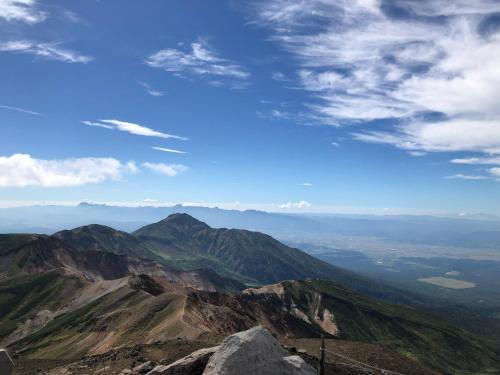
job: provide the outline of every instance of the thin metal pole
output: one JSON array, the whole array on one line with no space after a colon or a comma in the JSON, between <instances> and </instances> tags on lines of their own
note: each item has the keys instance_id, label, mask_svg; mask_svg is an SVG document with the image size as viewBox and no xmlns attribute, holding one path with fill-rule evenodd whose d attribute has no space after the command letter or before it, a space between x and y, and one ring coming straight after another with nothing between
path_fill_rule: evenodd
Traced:
<instances>
[{"instance_id":1,"label":"thin metal pole","mask_svg":"<svg viewBox=\"0 0 500 375\"><path fill-rule=\"evenodd\" d=\"M325 342L323 334L321 337L320 357L320 359L318 367L318 374L321 375L325 375Z\"/></svg>"}]
</instances>

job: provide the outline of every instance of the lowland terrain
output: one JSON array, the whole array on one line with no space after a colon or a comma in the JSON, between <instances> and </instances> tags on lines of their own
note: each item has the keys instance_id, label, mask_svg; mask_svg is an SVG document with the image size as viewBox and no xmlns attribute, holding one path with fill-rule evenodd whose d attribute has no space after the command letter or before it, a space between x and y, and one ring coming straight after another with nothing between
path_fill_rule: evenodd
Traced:
<instances>
[{"instance_id":1,"label":"lowland terrain","mask_svg":"<svg viewBox=\"0 0 500 375\"><path fill-rule=\"evenodd\" d=\"M425 374L434 372L450 374L499 373L500 355L497 346L451 323L435 312L441 306L434 300L368 279L322 261L297 249L289 247L262 233L233 229L214 229L187 214L173 214L165 219L137 230L130 234L100 225L91 225L61 231L53 235L23 234L0 235L0 343L8 348L24 373L40 370L55 374L71 367L73 372L88 371L90 365L114 374L140 360L172 361L200 347L210 346L230 334L259 325L265 326L286 345L306 349L301 355L316 355L317 339L322 335L326 337L329 349L336 353L399 372ZM339 366L346 360L334 360L330 362Z\"/></svg>"}]
</instances>

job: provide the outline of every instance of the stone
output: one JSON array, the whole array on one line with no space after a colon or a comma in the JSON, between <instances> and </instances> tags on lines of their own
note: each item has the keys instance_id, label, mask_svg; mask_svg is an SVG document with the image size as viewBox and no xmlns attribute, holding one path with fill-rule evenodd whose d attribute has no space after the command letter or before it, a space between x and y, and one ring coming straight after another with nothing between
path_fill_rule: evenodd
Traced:
<instances>
[{"instance_id":1,"label":"stone","mask_svg":"<svg viewBox=\"0 0 500 375\"><path fill-rule=\"evenodd\" d=\"M168 365L159 365L146 374L149 375L202 375L205 368L210 358L218 347L213 347L211 348L205 348L194 352L189 355L174 362Z\"/></svg>"},{"instance_id":2,"label":"stone","mask_svg":"<svg viewBox=\"0 0 500 375\"><path fill-rule=\"evenodd\" d=\"M151 361L147 361L133 368L132 371L133 374L145 374L151 371L154 367L154 366Z\"/></svg>"},{"instance_id":3,"label":"stone","mask_svg":"<svg viewBox=\"0 0 500 375\"><path fill-rule=\"evenodd\" d=\"M11 375L13 370L14 364L8 353L6 349L0 349L0 374L3 375Z\"/></svg>"},{"instance_id":4,"label":"stone","mask_svg":"<svg viewBox=\"0 0 500 375\"><path fill-rule=\"evenodd\" d=\"M249 330L237 333L226 338L211 357L202 375L304 375L317 375L316 371L309 365L304 362L301 357L296 355L290 356L288 352L284 349L268 330L261 326L257 326Z\"/></svg>"}]
</instances>

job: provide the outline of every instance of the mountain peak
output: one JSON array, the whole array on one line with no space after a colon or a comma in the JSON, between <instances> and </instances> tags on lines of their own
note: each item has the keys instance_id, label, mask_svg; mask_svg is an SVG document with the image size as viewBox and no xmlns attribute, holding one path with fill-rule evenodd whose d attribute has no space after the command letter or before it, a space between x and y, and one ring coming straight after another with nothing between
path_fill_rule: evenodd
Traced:
<instances>
[{"instance_id":1,"label":"mountain peak","mask_svg":"<svg viewBox=\"0 0 500 375\"><path fill-rule=\"evenodd\" d=\"M188 214L184 213L177 213L169 215L165 220L161 221L177 227L181 227L193 229L209 229L210 227L205 223L195 218Z\"/></svg>"},{"instance_id":2,"label":"mountain peak","mask_svg":"<svg viewBox=\"0 0 500 375\"><path fill-rule=\"evenodd\" d=\"M151 237L159 239L169 239L171 240L175 238L189 238L200 231L212 229L206 224L185 213L176 213L170 215L166 218L156 223L148 225L134 232L134 235Z\"/></svg>"}]
</instances>

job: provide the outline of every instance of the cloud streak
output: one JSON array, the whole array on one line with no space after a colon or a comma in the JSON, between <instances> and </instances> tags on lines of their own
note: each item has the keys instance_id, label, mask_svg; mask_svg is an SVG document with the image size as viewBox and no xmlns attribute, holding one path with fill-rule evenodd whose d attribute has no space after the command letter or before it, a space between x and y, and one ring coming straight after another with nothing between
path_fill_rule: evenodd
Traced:
<instances>
[{"instance_id":1,"label":"cloud streak","mask_svg":"<svg viewBox=\"0 0 500 375\"><path fill-rule=\"evenodd\" d=\"M152 149L164 152L173 153L181 154L185 154L188 153L183 151L172 149L166 148L154 146L153 145Z\"/></svg>"},{"instance_id":2,"label":"cloud streak","mask_svg":"<svg viewBox=\"0 0 500 375\"><path fill-rule=\"evenodd\" d=\"M476 175L470 175L458 174L454 174L456 175L451 175L446 177L446 179L454 179L473 180L485 180L490 178L488 176Z\"/></svg>"},{"instance_id":3,"label":"cloud streak","mask_svg":"<svg viewBox=\"0 0 500 375\"><path fill-rule=\"evenodd\" d=\"M451 163L457 164L468 165L500 165L500 157L470 157L468 158L459 158L453 159L452 158Z\"/></svg>"},{"instance_id":4,"label":"cloud streak","mask_svg":"<svg viewBox=\"0 0 500 375\"><path fill-rule=\"evenodd\" d=\"M86 120L82 122L84 125L98 127L126 132L132 134L141 136L162 138L166 139L170 139L187 140L187 138L158 131L142 125L138 124L115 119L103 119L96 122Z\"/></svg>"},{"instance_id":5,"label":"cloud streak","mask_svg":"<svg viewBox=\"0 0 500 375\"><path fill-rule=\"evenodd\" d=\"M60 47L58 43L43 43L26 40L17 40L13 41L9 41L0 43L0 51L4 52L28 54L45 59L58 61L68 63L81 63L86 64L93 60L93 58L65 48Z\"/></svg>"},{"instance_id":6,"label":"cloud streak","mask_svg":"<svg viewBox=\"0 0 500 375\"><path fill-rule=\"evenodd\" d=\"M38 116L42 115L41 113L25 109L17 107L8 106L4 105L0 105L0 108L19 112L29 114Z\"/></svg>"},{"instance_id":7,"label":"cloud streak","mask_svg":"<svg viewBox=\"0 0 500 375\"><path fill-rule=\"evenodd\" d=\"M239 84L249 78L250 74L242 67L227 59L220 57L210 45L206 41L200 40L190 44L188 48L169 48L163 49L149 56L145 61L148 66L161 69L179 75L187 75L191 77L199 77L206 79L207 83L216 86L227 84L236 85L235 81L239 81Z\"/></svg>"},{"instance_id":8,"label":"cloud streak","mask_svg":"<svg viewBox=\"0 0 500 375\"><path fill-rule=\"evenodd\" d=\"M150 95L155 97L159 97L164 95L164 92L157 90L156 90L149 84L144 82L138 81L137 83L144 88L145 91Z\"/></svg>"}]
</instances>

